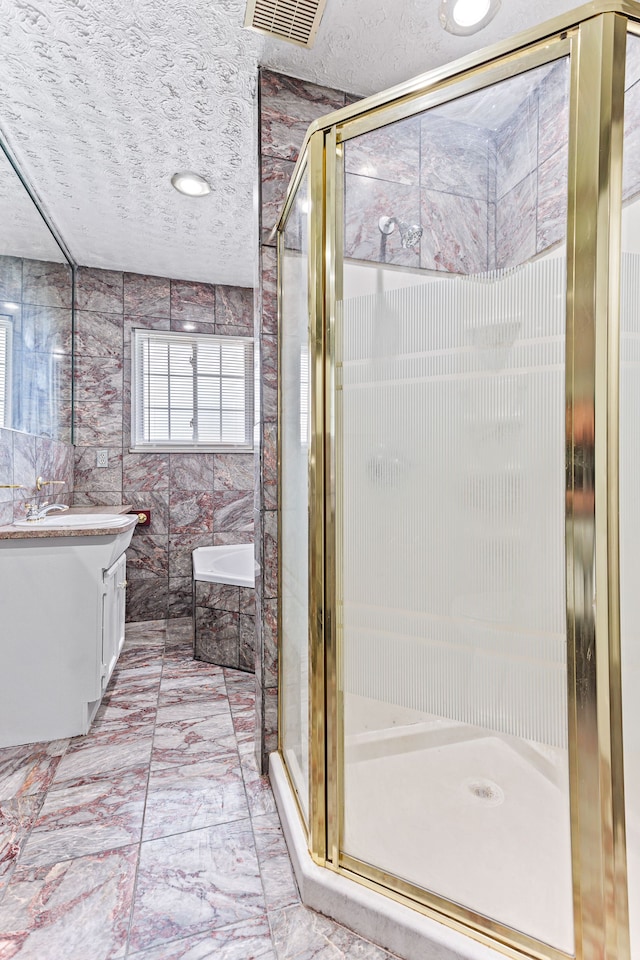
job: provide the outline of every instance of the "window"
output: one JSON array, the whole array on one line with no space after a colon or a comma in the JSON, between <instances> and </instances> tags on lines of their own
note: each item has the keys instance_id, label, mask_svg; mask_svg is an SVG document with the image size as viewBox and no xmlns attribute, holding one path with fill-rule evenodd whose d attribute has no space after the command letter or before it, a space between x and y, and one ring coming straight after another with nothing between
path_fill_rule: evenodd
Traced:
<instances>
[{"instance_id":1,"label":"window","mask_svg":"<svg viewBox=\"0 0 640 960\"><path fill-rule=\"evenodd\" d=\"M10 317L0 316L0 427L11 427L11 367L12 345L12 321Z\"/></svg>"},{"instance_id":2,"label":"window","mask_svg":"<svg viewBox=\"0 0 640 960\"><path fill-rule=\"evenodd\" d=\"M253 341L249 338L173 333L135 329L133 333L132 378L132 449L136 451L204 449L208 450L249 451L253 449Z\"/></svg>"}]
</instances>

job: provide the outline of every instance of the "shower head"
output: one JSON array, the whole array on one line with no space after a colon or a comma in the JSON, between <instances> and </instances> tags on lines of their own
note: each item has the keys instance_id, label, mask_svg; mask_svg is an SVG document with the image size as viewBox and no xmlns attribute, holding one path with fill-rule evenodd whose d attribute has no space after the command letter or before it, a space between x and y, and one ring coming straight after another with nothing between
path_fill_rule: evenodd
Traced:
<instances>
[{"instance_id":1,"label":"shower head","mask_svg":"<svg viewBox=\"0 0 640 960\"><path fill-rule=\"evenodd\" d=\"M406 249L413 248L417 246L421 238L424 229L418 224L408 224L398 220L396 217L380 217L378 225L383 237L385 237L392 233L397 225L400 233L401 246Z\"/></svg>"}]
</instances>

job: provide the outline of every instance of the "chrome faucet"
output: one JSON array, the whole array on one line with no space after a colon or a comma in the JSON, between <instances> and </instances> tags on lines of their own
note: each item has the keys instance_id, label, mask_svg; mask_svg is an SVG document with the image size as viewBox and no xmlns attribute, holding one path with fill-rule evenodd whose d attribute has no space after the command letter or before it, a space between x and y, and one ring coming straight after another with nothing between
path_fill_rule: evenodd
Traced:
<instances>
[{"instance_id":1,"label":"chrome faucet","mask_svg":"<svg viewBox=\"0 0 640 960\"><path fill-rule=\"evenodd\" d=\"M45 503L41 505L35 504L26 504L27 513L25 519L29 521L35 521L42 520L50 513L56 511L61 511L61 512L69 510L69 505L55 503L51 504Z\"/></svg>"}]
</instances>

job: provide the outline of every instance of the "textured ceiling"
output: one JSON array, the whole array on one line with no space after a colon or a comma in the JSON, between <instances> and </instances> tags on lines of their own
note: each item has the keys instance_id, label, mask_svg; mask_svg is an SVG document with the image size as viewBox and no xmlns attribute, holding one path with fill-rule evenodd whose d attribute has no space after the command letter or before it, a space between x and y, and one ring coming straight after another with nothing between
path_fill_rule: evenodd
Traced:
<instances>
[{"instance_id":1,"label":"textured ceiling","mask_svg":"<svg viewBox=\"0 0 640 960\"><path fill-rule=\"evenodd\" d=\"M476 37L454 37L442 31L437 21L438 0L329 0L314 48L309 51L242 29L246 0L26 0L0 0L0 129L74 257L80 264L218 283L252 285L257 234L254 200L256 181L255 91L257 64L357 94L371 94L574 7L573 0L502 0L502 8L491 25ZM169 178L177 169L193 169L207 177L215 189L204 199L183 198L170 187Z\"/></svg>"}]
</instances>

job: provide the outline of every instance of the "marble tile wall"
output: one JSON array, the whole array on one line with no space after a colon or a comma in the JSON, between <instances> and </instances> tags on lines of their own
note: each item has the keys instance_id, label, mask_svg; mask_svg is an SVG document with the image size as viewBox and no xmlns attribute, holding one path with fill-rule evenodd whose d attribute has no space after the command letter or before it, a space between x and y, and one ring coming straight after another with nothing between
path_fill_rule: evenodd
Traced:
<instances>
[{"instance_id":1,"label":"marble tile wall","mask_svg":"<svg viewBox=\"0 0 640 960\"><path fill-rule=\"evenodd\" d=\"M0 484L21 484L19 489L0 489L0 524L6 524L22 518L26 512L25 505L30 502L44 503L53 501L70 505L73 499L74 467L73 447L69 443L36 436L24 432L0 428ZM36 490L36 479L40 476L46 479L64 480L64 486L45 489L39 494Z\"/></svg>"},{"instance_id":2,"label":"marble tile wall","mask_svg":"<svg viewBox=\"0 0 640 960\"><path fill-rule=\"evenodd\" d=\"M261 402L257 417L258 441L255 452L255 550L261 573L256 580L256 751L260 769L266 773L268 754L277 747L277 607L278 585L277 488L278 439L277 434L277 297L275 240L271 235L281 209L290 177L308 126L316 118L344 106L352 99L341 91L325 88L262 69L259 80L260 218L259 281L255 302L255 338L260 347L260 370Z\"/></svg>"},{"instance_id":3,"label":"marble tile wall","mask_svg":"<svg viewBox=\"0 0 640 960\"><path fill-rule=\"evenodd\" d=\"M208 663L253 672L255 668L255 589L239 587L234 585L196 581L194 601L195 659Z\"/></svg>"},{"instance_id":4,"label":"marble tile wall","mask_svg":"<svg viewBox=\"0 0 640 960\"><path fill-rule=\"evenodd\" d=\"M10 318L12 331L12 396L10 420L2 426L35 435L71 443L72 321L72 270L67 264L5 256L0 256L0 316Z\"/></svg>"},{"instance_id":5,"label":"marble tile wall","mask_svg":"<svg viewBox=\"0 0 640 960\"><path fill-rule=\"evenodd\" d=\"M130 452L130 383L131 331L136 327L247 336L253 336L253 293L252 289L221 286L79 267L76 286L76 396L75 505L129 503L135 508L151 510L151 526L137 530L128 553L127 620L134 621L192 616L192 577L191 552L196 546L253 541L253 497L254 475L252 454L158 454ZM96 467L96 450L108 450L108 467Z\"/></svg>"}]
</instances>

